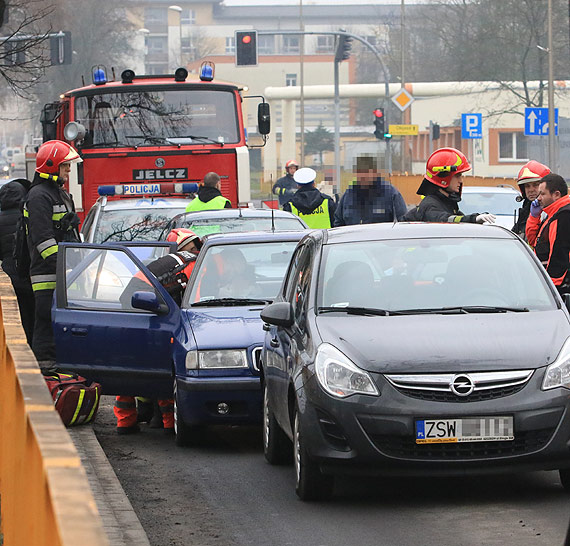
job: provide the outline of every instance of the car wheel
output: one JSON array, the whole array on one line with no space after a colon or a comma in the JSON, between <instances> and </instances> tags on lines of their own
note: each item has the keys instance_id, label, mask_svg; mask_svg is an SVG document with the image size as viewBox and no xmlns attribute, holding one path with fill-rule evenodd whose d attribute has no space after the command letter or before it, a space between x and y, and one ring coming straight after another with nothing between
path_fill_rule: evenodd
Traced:
<instances>
[{"instance_id":1,"label":"car wheel","mask_svg":"<svg viewBox=\"0 0 570 546\"><path fill-rule=\"evenodd\" d=\"M203 427L194 426L190 426L185 423L180 413L178 401L176 378L174 380L174 419L175 441L176 445L182 447L196 445L203 436Z\"/></svg>"},{"instance_id":2,"label":"car wheel","mask_svg":"<svg viewBox=\"0 0 570 546\"><path fill-rule=\"evenodd\" d=\"M264 381L263 388L263 441L264 455L267 461L273 465L278 465L290 463L292 459L292 446L291 442L279 425L270 407L269 401L267 384Z\"/></svg>"},{"instance_id":3,"label":"car wheel","mask_svg":"<svg viewBox=\"0 0 570 546\"><path fill-rule=\"evenodd\" d=\"M566 492L570 492L570 468L566 468L564 469L559 469L559 474L561 482Z\"/></svg>"},{"instance_id":4,"label":"car wheel","mask_svg":"<svg viewBox=\"0 0 570 546\"><path fill-rule=\"evenodd\" d=\"M304 439L300 425L300 418L298 409L296 409L294 419L294 431L293 440L294 462L296 481L296 492L300 499L304 501L325 500L329 499L332 495L334 486L334 476L322 474L318 465L315 461L311 460L304 445Z\"/></svg>"}]
</instances>

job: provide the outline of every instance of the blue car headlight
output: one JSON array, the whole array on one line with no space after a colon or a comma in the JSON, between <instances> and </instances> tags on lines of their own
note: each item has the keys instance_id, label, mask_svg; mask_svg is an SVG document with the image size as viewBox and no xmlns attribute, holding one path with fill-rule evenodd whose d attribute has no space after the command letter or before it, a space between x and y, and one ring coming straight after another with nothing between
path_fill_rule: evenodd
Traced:
<instances>
[{"instance_id":1,"label":"blue car headlight","mask_svg":"<svg viewBox=\"0 0 570 546\"><path fill-rule=\"evenodd\" d=\"M217 350L189 351L186 356L186 370L207 369L234 368L247 368L248 366L246 351L242 349L238 350L233 349L229 350Z\"/></svg>"},{"instance_id":2,"label":"blue car headlight","mask_svg":"<svg viewBox=\"0 0 570 546\"><path fill-rule=\"evenodd\" d=\"M318 381L322 388L328 393L337 398L345 398L354 394L365 394L378 396L379 393L369 374L365 371L359 368L340 351L328 343L324 343L319 346L315 360L315 368Z\"/></svg>"},{"instance_id":3,"label":"blue car headlight","mask_svg":"<svg viewBox=\"0 0 570 546\"><path fill-rule=\"evenodd\" d=\"M553 388L562 387L570 389L570 338L565 341L559 354L553 363L547 367L542 386L542 390L548 390Z\"/></svg>"}]
</instances>

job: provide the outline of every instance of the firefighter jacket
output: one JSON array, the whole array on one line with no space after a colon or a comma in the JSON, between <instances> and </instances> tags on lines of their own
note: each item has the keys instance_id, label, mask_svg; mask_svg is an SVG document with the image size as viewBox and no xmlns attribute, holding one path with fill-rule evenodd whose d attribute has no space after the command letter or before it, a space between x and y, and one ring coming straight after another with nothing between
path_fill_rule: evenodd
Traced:
<instances>
[{"instance_id":1,"label":"firefighter jacket","mask_svg":"<svg viewBox=\"0 0 570 546\"><path fill-rule=\"evenodd\" d=\"M27 232L27 242L31 260L30 273L33 291L55 289L58 243L66 241L73 242L80 242L77 228L79 221L70 195L54 181L41 179L36 173L26 200L23 211Z\"/></svg>"},{"instance_id":2,"label":"firefighter jacket","mask_svg":"<svg viewBox=\"0 0 570 546\"><path fill-rule=\"evenodd\" d=\"M377 178L372 187L362 187L356 183L347 189L337 206L334 219L334 226L377 223L399 221L406 212L406 204L400 192L387 181Z\"/></svg>"},{"instance_id":3,"label":"firefighter jacket","mask_svg":"<svg viewBox=\"0 0 570 546\"><path fill-rule=\"evenodd\" d=\"M525 198L522 206L518 211L518 215L517 220L512 229L512 231L523 238L525 238L525 232L527 220L530 214L530 209L531 201Z\"/></svg>"},{"instance_id":4,"label":"firefighter jacket","mask_svg":"<svg viewBox=\"0 0 570 546\"><path fill-rule=\"evenodd\" d=\"M295 193L297 186L293 176L287 173L286 175L278 179L276 183L273 185L272 190L273 194L278 195L279 202L279 206L283 207L291 198L294 193Z\"/></svg>"},{"instance_id":5,"label":"firefighter jacket","mask_svg":"<svg viewBox=\"0 0 570 546\"><path fill-rule=\"evenodd\" d=\"M529 216L526 227L526 234L529 244L534 247L535 253L546 269L554 284L560 291L567 292L568 284L567 274L570 267L570 196L566 195L562 197L543 209L547 216L541 223L540 217Z\"/></svg>"},{"instance_id":6,"label":"firefighter jacket","mask_svg":"<svg viewBox=\"0 0 570 546\"><path fill-rule=\"evenodd\" d=\"M295 193L290 201L283 206L283 210L290 212L298 216L312 229L324 229L332 227L336 205L333 199L329 196L322 193L312 185L301 186Z\"/></svg>"},{"instance_id":7,"label":"firefighter jacket","mask_svg":"<svg viewBox=\"0 0 570 546\"><path fill-rule=\"evenodd\" d=\"M230 201L226 198L222 196L221 192L216 188L201 185L198 190L197 197L190 202L186 209L186 212L206 210L217 210L225 208L231 208L232 206Z\"/></svg>"},{"instance_id":8,"label":"firefighter jacket","mask_svg":"<svg viewBox=\"0 0 570 546\"><path fill-rule=\"evenodd\" d=\"M429 189L429 193L424 197L416 208L409 211L403 217L403 221L415 221L448 223L453 223L466 222L475 223L478 213L465 216L459 209L458 201L461 199L457 196L448 196L439 191L433 184L429 185L434 187Z\"/></svg>"}]
</instances>

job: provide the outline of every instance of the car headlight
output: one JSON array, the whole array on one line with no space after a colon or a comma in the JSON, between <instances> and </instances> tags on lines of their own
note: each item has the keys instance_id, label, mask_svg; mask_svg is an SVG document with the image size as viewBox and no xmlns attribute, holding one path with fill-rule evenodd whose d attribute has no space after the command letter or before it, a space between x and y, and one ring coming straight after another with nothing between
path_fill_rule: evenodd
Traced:
<instances>
[{"instance_id":1,"label":"car headlight","mask_svg":"<svg viewBox=\"0 0 570 546\"><path fill-rule=\"evenodd\" d=\"M236 368L248 368L246 350L207 350L205 351L191 351L187 353L186 360L186 370L205 369Z\"/></svg>"},{"instance_id":2,"label":"car headlight","mask_svg":"<svg viewBox=\"0 0 570 546\"><path fill-rule=\"evenodd\" d=\"M565 342L555 361L547 367L543 382L542 389L547 390L559 387L564 387L570 389L570 337Z\"/></svg>"},{"instance_id":3,"label":"car headlight","mask_svg":"<svg viewBox=\"0 0 570 546\"><path fill-rule=\"evenodd\" d=\"M318 382L325 391L335 397L340 398L344 398L354 394L366 394L378 396L379 394L377 389L368 373L359 368L348 359L345 355L333 346L327 343L324 343L319 346L315 360L315 366Z\"/></svg>"}]
</instances>

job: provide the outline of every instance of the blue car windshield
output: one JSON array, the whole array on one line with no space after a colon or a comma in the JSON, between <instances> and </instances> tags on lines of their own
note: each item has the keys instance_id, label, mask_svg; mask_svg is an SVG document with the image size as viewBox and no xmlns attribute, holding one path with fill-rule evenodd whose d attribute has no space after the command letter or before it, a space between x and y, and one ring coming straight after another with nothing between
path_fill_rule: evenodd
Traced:
<instances>
[{"instance_id":1,"label":"blue car windshield","mask_svg":"<svg viewBox=\"0 0 570 546\"><path fill-rule=\"evenodd\" d=\"M275 242L251 243L213 246L208 249L195 278L188 301L190 306L195 303L226 298L272 300L276 298L297 242Z\"/></svg>"},{"instance_id":2,"label":"blue car windshield","mask_svg":"<svg viewBox=\"0 0 570 546\"><path fill-rule=\"evenodd\" d=\"M556 303L547 281L537 265L519 240L509 239L434 238L430 239L408 239L389 241L374 241L343 243L325 246L320 271L317 307L365 307L393 311L413 309L431 309L455 307L482 306L536 311L556 309Z\"/></svg>"}]
</instances>

